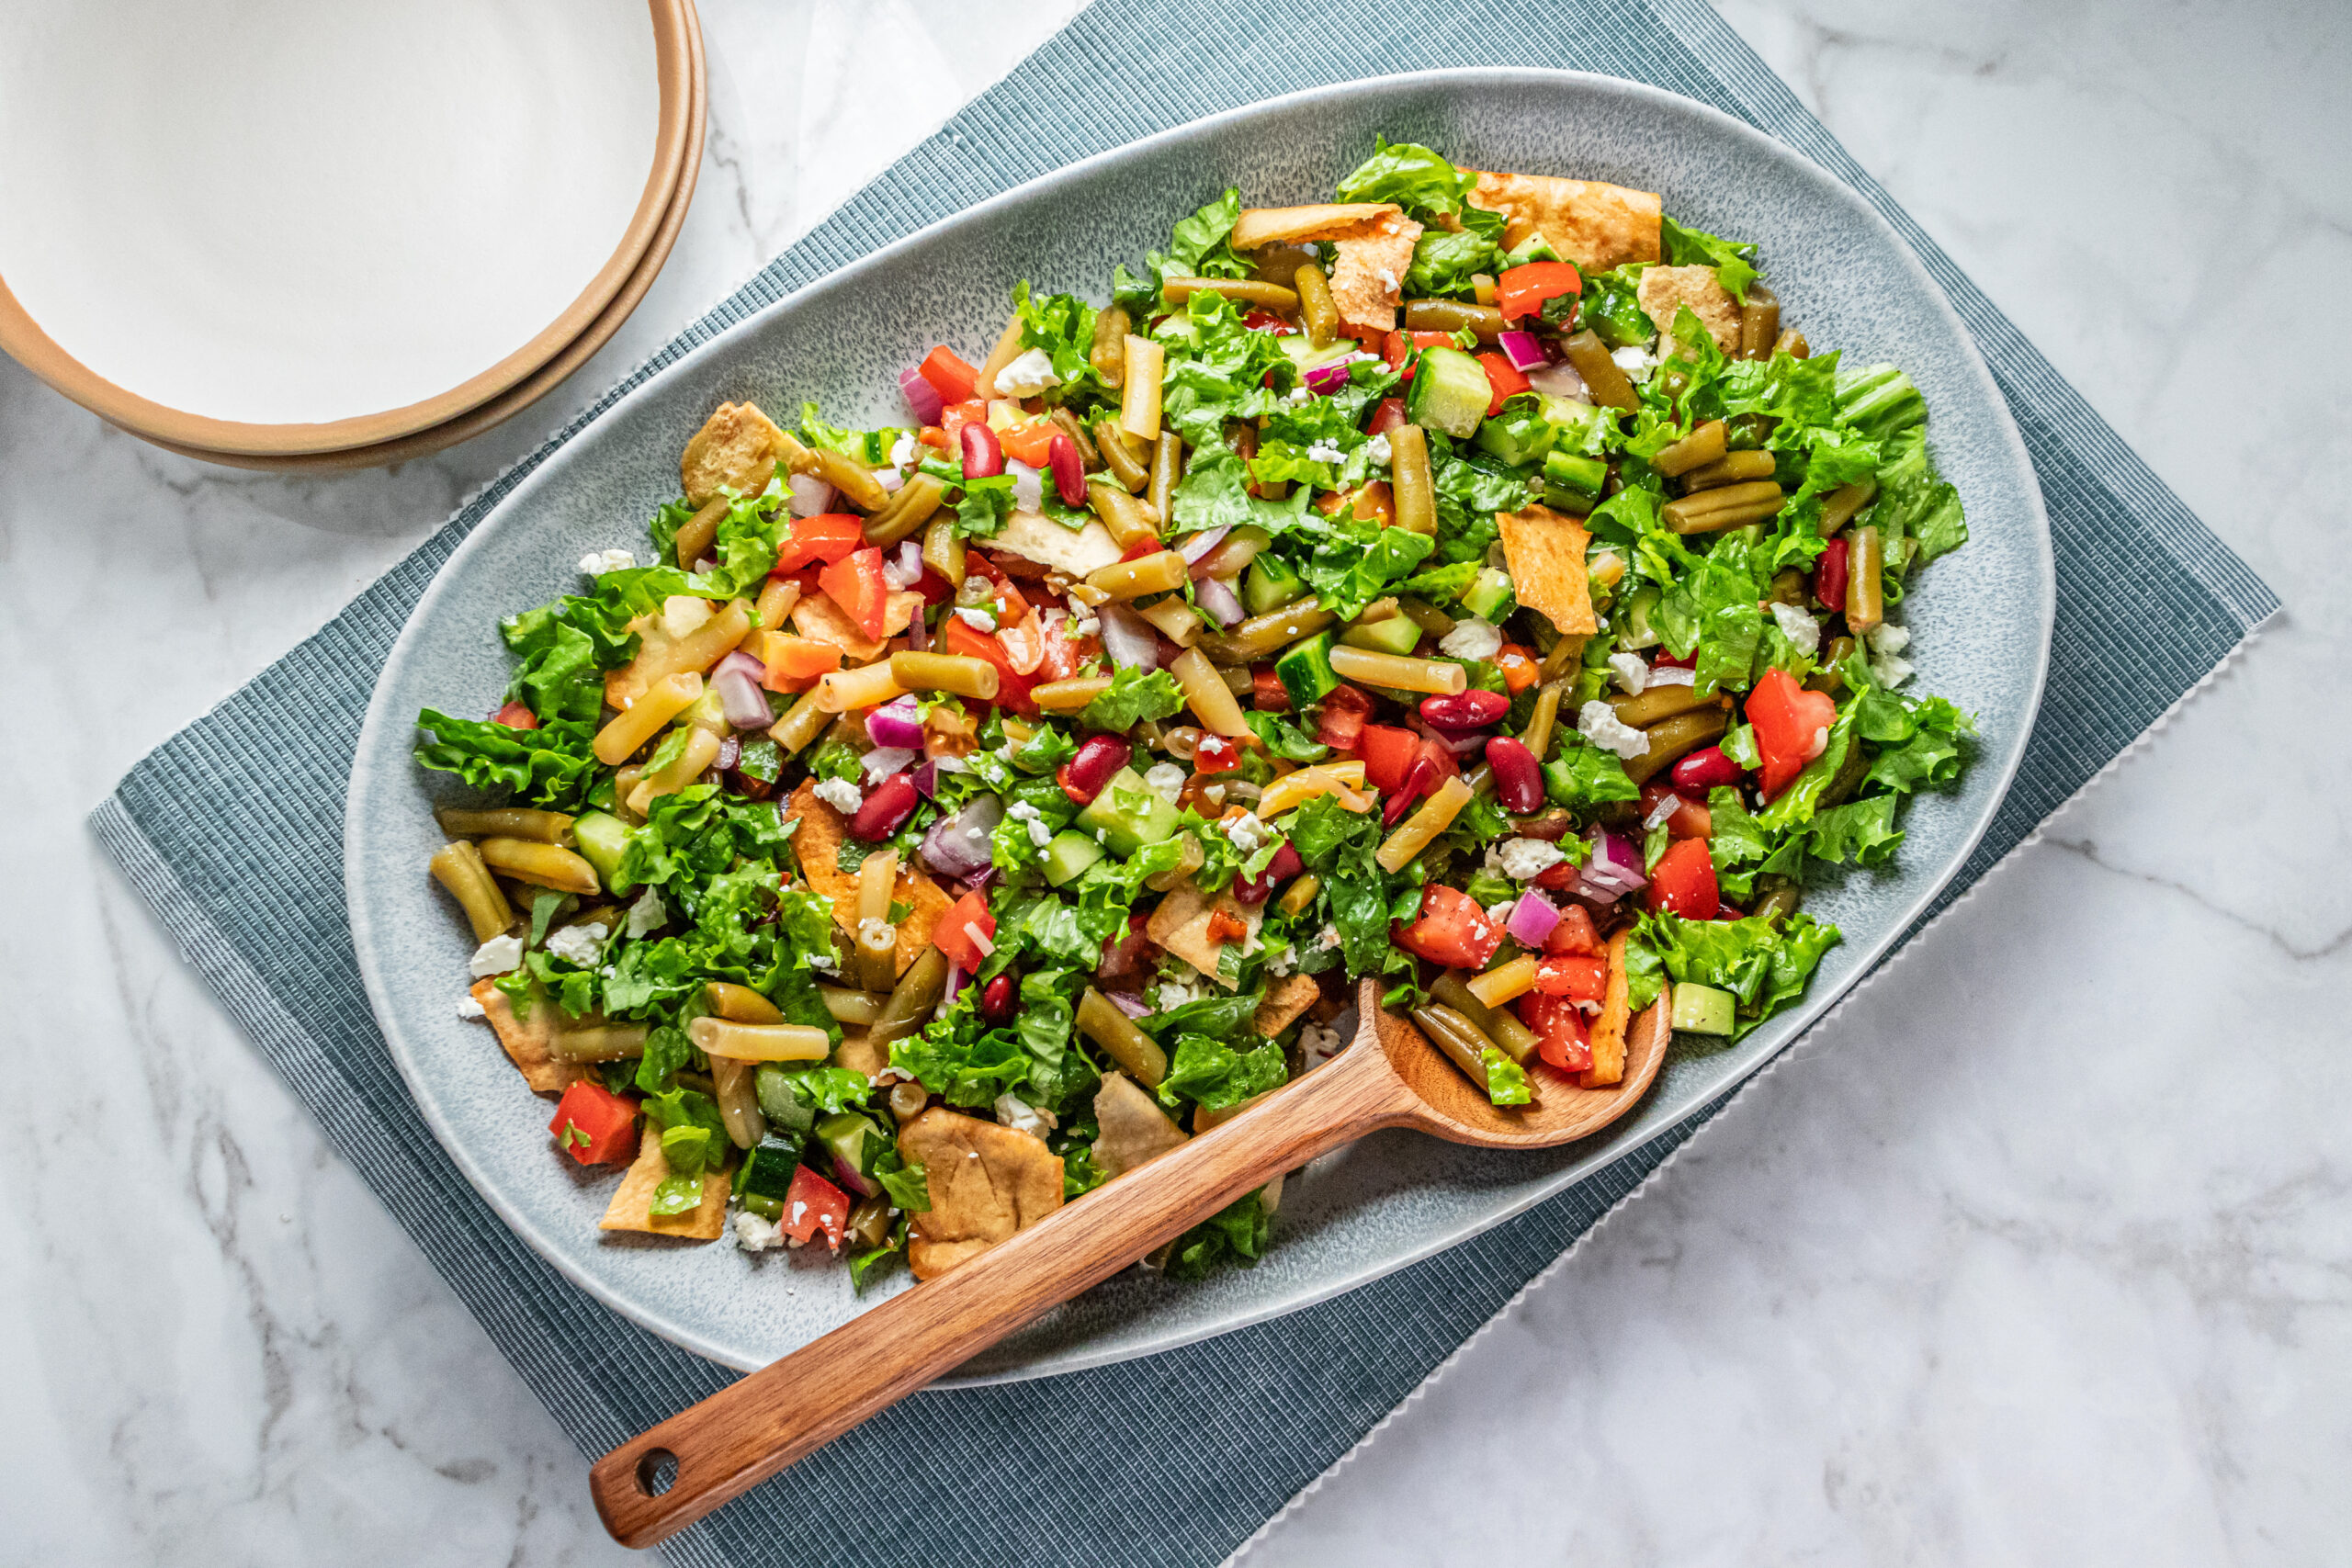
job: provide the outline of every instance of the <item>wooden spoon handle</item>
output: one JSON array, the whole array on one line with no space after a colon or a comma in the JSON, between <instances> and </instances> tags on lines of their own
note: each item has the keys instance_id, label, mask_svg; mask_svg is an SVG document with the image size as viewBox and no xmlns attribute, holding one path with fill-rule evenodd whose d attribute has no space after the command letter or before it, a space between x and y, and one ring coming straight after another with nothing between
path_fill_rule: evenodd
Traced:
<instances>
[{"instance_id":1,"label":"wooden spoon handle","mask_svg":"<svg viewBox=\"0 0 2352 1568\"><path fill-rule=\"evenodd\" d=\"M592 1469L592 1493L613 1538L632 1548L652 1545L958 1365L1054 1306L1113 1274L1283 1171L1366 1132L1409 1120L1417 1103L1375 1045L1351 1050L1278 1092L1272 1100L1153 1160L1141 1179L1122 1178L937 1279L896 1295L801 1349L748 1376L609 1453ZM673 1458L675 1480L655 1495L662 1469Z\"/></svg>"}]
</instances>

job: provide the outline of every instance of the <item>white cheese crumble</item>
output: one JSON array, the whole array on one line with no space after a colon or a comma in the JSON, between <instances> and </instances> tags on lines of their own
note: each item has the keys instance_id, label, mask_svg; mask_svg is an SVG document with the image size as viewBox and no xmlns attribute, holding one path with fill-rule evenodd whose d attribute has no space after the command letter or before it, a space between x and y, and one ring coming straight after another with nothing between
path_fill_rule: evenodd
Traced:
<instances>
[{"instance_id":1,"label":"white cheese crumble","mask_svg":"<svg viewBox=\"0 0 2352 1568\"><path fill-rule=\"evenodd\" d=\"M1311 400L1315 395L1311 389L1302 384L1293 389L1285 396L1285 401L1295 405L1302 405Z\"/></svg>"},{"instance_id":2,"label":"white cheese crumble","mask_svg":"<svg viewBox=\"0 0 2352 1568\"><path fill-rule=\"evenodd\" d=\"M1033 1106L1008 1093L999 1095L994 1103L995 1117L1000 1124L1041 1139L1057 1127L1058 1120L1050 1112Z\"/></svg>"},{"instance_id":3,"label":"white cheese crumble","mask_svg":"<svg viewBox=\"0 0 2352 1568\"><path fill-rule=\"evenodd\" d=\"M1374 436L1367 445L1366 449L1369 459L1374 465L1385 467L1392 463L1393 449L1388 436L1384 434Z\"/></svg>"},{"instance_id":4,"label":"white cheese crumble","mask_svg":"<svg viewBox=\"0 0 2352 1568\"><path fill-rule=\"evenodd\" d=\"M837 779L823 779L813 784L813 792L817 797L845 815L854 815L863 805L864 797L857 785L852 781Z\"/></svg>"},{"instance_id":5,"label":"white cheese crumble","mask_svg":"<svg viewBox=\"0 0 2352 1568\"><path fill-rule=\"evenodd\" d=\"M1245 856L1254 854L1272 839L1271 829L1253 813L1246 811L1227 825L1228 839Z\"/></svg>"},{"instance_id":6,"label":"white cheese crumble","mask_svg":"<svg viewBox=\"0 0 2352 1568\"><path fill-rule=\"evenodd\" d=\"M1611 355L1613 363L1631 378L1636 380L1645 380L1658 362L1645 348L1638 345L1630 345L1615 349Z\"/></svg>"},{"instance_id":7,"label":"white cheese crumble","mask_svg":"<svg viewBox=\"0 0 2352 1568\"><path fill-rule=\"evenodd\" d=\"M1204 988L1181 980L1162 980L1157 989L1154 998L1161 1010L1170 1010L1201 998L1205 993Z\"/></svg>"},{"instance_id":8,"label":"white cheese crumble","mask_svg":"<svg viewBox=\"0 0 2352 1568\"><path fill-rule=\"evenodd\" d=\"M902 434L890 451L888 459L891 465L902 469L914 460L918 442L911 433Z\"/></svg>"},{"instance_id":9,"label":"white cheese crumble","mask_svg":"<svg viewBox=\"0 0 2352 1568\"><path fill-rule=\"evenodd\" d=\"M1487 908L1486 912L1489 919L1499 925L1506 922L1516 904L1516 900L1505 899Z\"/></svg>"},{"instance_id":10,"label":"white cheese crumble","mask_svg":"<svg viewBox=\"0 0 2352 1568\"><path fill-rule=\"evenodd\" d=\"M757 1251L772 1249L782 1246L786 1238L779 1222L767 1219L747 1209L738 1209L733 1217L733 1227L738 1246L744 1251Z\"/></svg>"},{"instance_id":11,"label":"white cheese crumble","mask_svg":"<svg viewBox=\"0 0 2352 1568\"><path fill-rule=\"evenodd\" d=\"M1905 627L1892 624L1883 623L1866 634L1865 639L1873 653L1890 656L1903 652L1910 644L1911 635Z\"/></svg>"},{"instance_id":12,"label":"white cheese crumble","mask_svg":"<svg viewBox=\"0 0 2352 1568\"><path fill-rule=\"evenodd\" d=\"M582 573L590 577L599 577L608 572L633 569L637 565L633 553L628 549L612 548L590 553L582 558L578 564Z\"/></svg>"},{"instance_id":13,"label":"white cheese crumble","mask_svg":"<svg viewBox=\"0 0 2352 1568\"><path fill-rule=\"evenodd\" d=\"M503 934L492 938L481 944L472 957L469 967L473 977L480 978L510 972L521 964L524 944L519 937L510 934Z\"/></svg>"},{"instance_id":14,"label":"white cheese crumble","mask_svg":"<svg viewBox=\"0 0 2352 1568\"><path fill-rule=\"evenodd\" d=\"M1306 454L1309 460L1336 466L1345 462L1346 453L1335 441L1319 440L1310 444Z\"/></svg>"},{"instance_id":15,"label":"white cheese crumble","mask_svg":"<svg viewBox=\"0 0 2352 1568\"><path fill-rule=\"evenodd\" d=\"M1183 768L1171 762L1160 762L1151 767L1144 775L1144 781L1148 787L1163 796L1172 805L1176 802L1189 775Z\"/></svg>"},{"instance_id":16,"label":"white cheese crumble","mask_svg":"<svg viewBox=\"0 0 2352 1568\"><path fill-rule=\"evenodd\" d=\"M1770 605L1773 618L1790 643L1801 652L1810 655L1817 651L1820 641L1820 623L1800 607L1776 601Z\"/></svg>"},{"instance_id":17,"label":"white cheese crumble","mask_svg":"<svg viewBox=\"0 0 2352 1568\"><path fill-rule=\"evenodd\" d=\"M1385 288L1391 294L1397 293L1401 288L1399 277L1390 269L1385 266L1377 269L1377 275Z\"/></svg>"},{"instance_id":18,"label":"white cheese crumble","mask_svg":"<svg viewBox=\"0 0 2352 1568\"><path fill-rule=\"evenodd\" d=\"M1651 673L1650 667L1636 653L1618 652L1610 656L1608 663L1622 689L1629 695L1639 694L1648 685Z\"/></svg>"},{"instance_id":19,"label":"white cheese crumble","mask_svg":"<svg viewBox=\"0 0 2352 1568\"><path fill-rule=\"evenodd\" d=\"M1039 395L1046 389L1059 384L1060 379L1054 370L1052 358L1044 349L1032 347L1014 358L997 372L996 382L999 394L1005 397L1024 398Z\"/></svg>"},{"instance_id":20,"label":"white cheese crumble","mask_svg":"<svg viewBox=\"0 0 2352 1568\"><path fill-rule=\"evenodd\" d=\"M1302 1025L1299 1041L1303 1066L1312 1068L1338 1055L1345 1043L1337 1028L1309 1021Z\"/></svg>"},{"instance_id":21,"label":"white cheese crumble","mask_svg":"<svg viewBox=\"0 0 2352 1568\"><path fill-rule=\"evenodd\" d=\"M626 929L627 935L632 940L641 939L666 923L667 910L656 888L649 886L628 909Z\"/></svg>"},{"instance_id":22,"label":"white cheese crumble","mask_svg":"<svg viewBox=\"0 0 2352 1568\"><path fill-rule=\"evenodd\" d=\"M1621 721L1608 703L1600 699L1584 703L1579 711L1577 727L1579 733L1591 742L1613 752L1622 760L1631 760L1646 754L1649 741L1644 732Z\"/></svg>"},{"instance_id":23,"label":"white cheese crumble","mask_svg":"<svg viewBox=\"0 0 2352 1568\"><path fill-rule=\"evenodd\" d=\"M567 927L551 934L545 942L545 950L550 954L583 968L594 966L601 953L603 944L609 933L607 927L601 922L589 923Z\"/></svg>"},{"instance_id":24,"label":"white cheese crumble","mask_svg":"<svg viewBox=\"0 0 2352 1568\"><path fill-rule=\"evenodd\" d=\"M1490 660L1501 650L1502 636L1498 626L1479 617L1473 616L1460 621L1438 642L1439 650L1453 658L1479 660Z\"/></svg>"},{"instance_id":25,"label":"white cheese crumble","mask_svg":"<svg viewBox=\"0 0 2352 1568\"><path fill-rule=\"evenodd\" d=\"M1266 961L1267 972L1279 977L1288 976L1295 971L1297 955L1295 948L1286 945L1279 950L1270 950Z\"/></svg>"},{"instance_id":26,"label":"white cheese crumble","mask_svg":"<svg viewBox=\"0 0 2352 1568\"><path fill-rule=\"evenodd\" d=\"M1335 924L1328 923L1317 935L1314 946L1317 948L1337 948L1340 943L1340 938Z\"/></svg>"},{"instance_id":27,"label":"white cheese crumble","mask_svg":"<svg viewBox=\"0 0 2352 1568\"><path fill-rule=\"evenodd\" d=\"M998 618L989 609L972 606L965 606L956 608L955 614L964 622L980 631L993 634L998 628Z\"/></svg>"},{"instance_id":28,"label":"white cheese crumble","mask_svg":"<svg viewBox=\"0 0 2352 1568\"><path fill-rule=\"evenodd\" d=\"M862 760L865 779L869 786L893 776L911 764L918 753L910 748L879 747L867 752Z\"/></svg>"},{"instance_id":29,"label":"white cheese crumble","mask_svg":"<svg viewBox=\"0 0 2352 1568\"><path fill-rule=\"evenodd\" d=\"M469 993L461 994L457 1005L457 1016L463 1021L486 1018L486 1010L482 1004Z\"/></svg>"},{"instance_id":30,"label":"white cheese crumble","mask_svg":"<svg viewBox=\"0 0 2352 1568\"><path fill-rule=\"evenodd\" d=\"M1889 688L1899 686L1910 678L1914 671L1914 666L1907 660L1896 655L1888 654L1870 660L1869 665L1873 678L1883 686Z\"/></svg>"},{"instance_id":31,"label":"white cheese crumble","mask_svg":"<svg viewBox=\"0 0 2352 1568\"><path fill-rule=\"evenodd\" d=\"M1562 863L1566 857L1555 843L1537 839L1513 838L1490 848L1487 858L1488 868L1517 881L1528 881L1552 866Z\"/></svg>"},{"instance_id":32,"label":"white cheese crumble","mask_svg":"<svg viewBox=\"0 0 2352 1568\"><path fill-rule=\"evenodd\" d=\"M1054 830L1043 818L1039 809L1029 802L1016 800L1007 807L1006 816L1022 823L1033 845L1041 848L1047 846L1054 837Z\"/></svg>"}]
</instances>

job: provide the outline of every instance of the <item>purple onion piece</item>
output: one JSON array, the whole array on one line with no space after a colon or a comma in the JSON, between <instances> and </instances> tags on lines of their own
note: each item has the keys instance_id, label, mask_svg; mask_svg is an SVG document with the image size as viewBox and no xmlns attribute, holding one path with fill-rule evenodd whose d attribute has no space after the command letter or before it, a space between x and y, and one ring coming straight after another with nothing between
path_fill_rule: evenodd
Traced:
<instances>
[{"instance_id":1,"label":"purple onion piece","mask_svg":"<svg viewBox=\"0 0 2352 1568\"><path fill-rule=\"evenodd\" d=\"M1204 578L1197 581L1195 587L1196 603L1222 627L1233 626L1246 618L1246 610L1229 586L1217 579Z\"/></svg>"},{"instance_id":2,"label":"purple onion piece","mask_svg":"<svg viewBox=\"0 0 2352 1568\"><path fill-rule=\"evenodd\" d=\"M926 799L935 798L938 766L935 760L927 760L913 772L912 780L920 795Z\"/></svg>"},{"instance_id":3,"label":"purple onion piece","mask_svg":"<svg viewBox=\"0 0 2352 1568\"><path fill-rule=\"evenodd\" d=\"M1512 909L1506 922L1506 930L1512 939L1531 950L1540 949L1561 918L1558 910L1537 890L1529 888Z\"/></svg>"},{"instance_id":4,"label":"purple onion piece","mask_svg":"<svg viewBox=\"0 0 2352 1568\"><path fill-rule=\"evenodd\" d=\"M1193 535L1179 547L1179 553L1188 564L1197 563L1219 544L1230 533L1232 525L1216 526Z\"/></svg>"},{"instance_id":5,"label":"purple onion piece","mask_svg":"<svg viewBox=\"0 0 2352 1568\"><path fill-rule=\"evenodd\" d=\"M1349 384L1351 378L1350 361L1344 360L1306 371L1303 383L1313 392L1328 395Z\"/></svg>"},{"instance_id":6,"label":"purple onion piece","mask_svg":"<svg viewBox=\"0 0 2352 1568\"><path fill-rule=\"evenodd\" d=\"M899 372L899 382L910 408L922 425L940 424L944 412L944 400L940 392L914 367Z\"/></svg>"},{"instance_id":7,"label":"purple onion piece","mask_svg":"<svg viewBox=\"0 0 2352 1568\"><path fill-rule=\"evenodd\" d=\"M990 834L1003 818L1004 806L999 795L983 793L966 805L960 811L935 823L926 834L920 852L926 863L943 874L957 878L969 878L991 867Z\"/></svg>"},{"instance_id":8,"label":"purple onion piece","mask_svg":"<svg viewBox=\"0 0 2352 1568\"><path fill-rule=\"evenodd\" d=\"M1151 626L1127 604L1114 602L1102 604L1096 613L1105 653L1115 669L1136 668L1148 672L1159 668L1158 639Z\"/></svg>"},{"instance_id":9,"label":"purple onion piece","mask_svg":"<svg viewBox=\"0 0 2352 1568\"><path fill-rule=\"evenodd\" d=\"M1522 331L1505 331L1498 339L1498 347L1513 368L1524 372L1542 368L1551 362L1541 342L1533 333Z\"/></svg>"},{"instance_id":10,"label":"purple onion piece","mask_svg":"<svg viewBox=\"0 0 2352 1568\"><path fill-rule=\"evenodd\" d=\"M869 738L876 747L920 750L923 746L924 739L918 705L912 695L903 695L874 710L866 718L865 727Z\"/></svg>"},{"instance_id":11,"label":"purple onion piece","mask_svg":"<svg viewBox=\"0 0 2352 1568\"><path fill-rule=\"evenodd\" d=\"M766 728L775 721L761 684L739 668L729 668L723 665L712 674L711 686L718 696L722 711L729 724L739 729Z\"/></svg>"}]
</instances>

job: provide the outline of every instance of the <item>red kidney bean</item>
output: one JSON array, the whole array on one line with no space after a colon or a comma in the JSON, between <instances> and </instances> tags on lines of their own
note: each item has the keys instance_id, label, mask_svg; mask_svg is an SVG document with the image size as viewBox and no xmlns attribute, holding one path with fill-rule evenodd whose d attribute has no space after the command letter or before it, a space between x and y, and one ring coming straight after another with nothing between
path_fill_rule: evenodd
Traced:
<instances>
[{"instance_id":1,"label":"red kidney bean","mask_svg":"<svg viewBox=\"0 0 2352 1568\"><path fill-rule=\"evenodd\" d=\"M1514 815L1531 815L1542 811L1545 797L1538 761L1530 749L1521 740L1509 737L1496 737L1487 743L1486 761L1492 771L1499 799L1506 810Z\"/></svg>"},{"instance_id":2,"label":"red kidney bean","mask_svg":"<svg viewBox=\"0 0 2352 1568\"><path fill-rule=\"evenodd\" d=\"M1511 699L1501 694L1474 688L1458 694L1427 696L1419 709L1424 721L1437 729L1457 732L1487 728L1501 720L1509 712Z\"/></svg>"},{"instance_id":3,"label":"red kidney bean","mask_svg":"<svg viewBox=\"0 0 2352 1568\"><path fill-rule=\"evenodd\" d=\"M1069 797L1080 806L1091 805L1111 780L1129 761L1133 751L1128 743L1114 737L1097 735L1082 744L1071 761L1057 771L1057 777Z\"/></svg>"},{"instance_id":4,"label":"red kidney bean","mask_svg":"<svg viewBox=\"0 0 2352 1568\"><path fill-rule=\"evenodd\" d=\"M1262 874L1256 878L1237 877L1233 885L1235 896L1243 905L1253 906L1263 903L1278 886L1287 882L1304 870L1304 863L1291 843L1284 841Z\"/></svg>"},{"instance_id":5,"label":"red kidney bean","mask_svg":"<svg viewBox=\"0 0 2352 1568\"><path fill-rule=\"evenodd\" d=\"M1741 769L1717 746L1710 746L1690 753L1672 764L1668 775L1671 784L1678 787L1697 790L1736 785L1743 776Z\"/></svg>"},{"instance_id":6,"label":"red kidney bean","mask_svg":"<svg viewBox=\"0 0 2352 1568\"><path fill-rule=\"evenodd\" d=\"M1066 434L1057 434L1051 440L1048 449L1048 463L1057 492L1066 507L1078 508L1086 504L1086 490L1083 465L1075 443Z\"/></svg>"},{"instance_id":7,"label":"red kidney bean","mask_svg":"<svg viewBox=\"0 0 2352 1568\"><path fill-rule=\"evenodd\" d=\"M963 471L967 478L984 478L994 477L1003 472L1004 458L1001 443L995 432L982 420L962 425L960 436Z\"/></svg>"},{"instance_id":8,"label":"red kidney bean","mask_svg":"<svg viewBox=\"0 0 2352 1568\"><path fill-rule=\"evenodd\" d=\"M908 822L921 799L910 774L902 773L885 781L871 790L847 827L851 835L863 841L878 842L892 836Z\"/></svg>"},{"instance_id":9,"label":"red kidney bean","mask_svg":"<svg viewBox=\"0 0 2352 1568\"><path fill-rule=\"evenodd\" d=\"M1001 1026L1011 1022L1015 1013L1016 989L1012 976L1008 973L998 975L987 983L979 998L978 1010L985 1020L992 1024Z\"/></svg>"},{"instance_id":10,"label":"red kidney bean","mask_svg":"<svg viewBox=\"0 0 2352 1568\"><path fill-rule=\"evenodd\" d=\"M1436 786L1437 767L1427 756L1416 758L1402 786L1391 796L1384 809L1384 827L1393 827L1399 822L1422 794Z\"/></svg>"},{"instance_id":11,"label":"red kidney bean","mask_svg":"<svg viewBox=\"0 0 2352 1568\"><path fill-rule=\"evenodd\" d=\"M1846 605L1849 568L1849 544L1842 536L1829 540L1816 561L1813 577L1812 592L1815 599L1830 610L1842 613Z\"/></svg>"}]
</instances>

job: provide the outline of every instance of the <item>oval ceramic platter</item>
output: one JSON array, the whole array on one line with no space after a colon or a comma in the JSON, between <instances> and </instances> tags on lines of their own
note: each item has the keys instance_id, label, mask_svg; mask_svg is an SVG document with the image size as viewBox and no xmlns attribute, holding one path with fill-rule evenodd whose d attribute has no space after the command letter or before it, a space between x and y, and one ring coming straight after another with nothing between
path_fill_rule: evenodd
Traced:
<instances>
[{"instance_id":1,"label":"oval ceramic platter","mask_svg":"<svg viewBox=\"0 0 2352 1568\"><path fill-rule=\"evenodd\" d=\"M576 561L592 548L644 548L644 521L676 491L678 452L718 401L749 398L780 412L817 399L832 421L868 425L904 422L895 373L941 342L977 360L995 337L1016 279L1103 299L1113 265L1165 244L1171 223L1232 185L1258 206L1319 200L1372 150L1375 134L1428 143L1467 166L1599 178L1663 193L1667 211L1702 228L1751 241L1791 319L1816 344L1905 366L1928 396L1936 460L1963 498L1973 538L1930 570L1906 605L1921 683L1978 716L1982 740L1958 789L1917 799L1899 869L1852 874L1810 893L1807 908L1844 930L1801 1005L1726 1050L1677 1052L1639 1111L1600 1138L1543 1154L1481 1153L1401 1133L1381 1134L1326 1158L1287 1189L1268 1257L1190 1286L1128 1270L965 1369L964 1380L1034 1377L1169 1348L1321 1301L1478 1234L1686 1118L1781 1051L1883 956L1957 870L1994 815L2023 750L2043 683L2053 604L2053 568L2041 500L2018 431L1962 324L1895 232L1848 188L1783 146L1716 111L1646 86L1568 73L1478 70L1401 76L1320 89L1204 119L1034 181L870 256L742 323L649 381L546 461L454 553L403 631L377 688L354 765L346 824L347 886L358 961L381 1028L423 1111L450 1156L504 1220L572 1280L646 1327L708 1358L750 1370L807 1343L861 1310L844 1269L820 1258L602 1234L596 1226L612 1181L553 1156L547 1102L527 1093L485 1029L458 1018L472 941L424 870L437 838L430 809L450 785L411 760L420 706L488 712L510 674L495 621L577 586Z\"/></svg>"}]
</instances>

